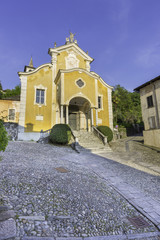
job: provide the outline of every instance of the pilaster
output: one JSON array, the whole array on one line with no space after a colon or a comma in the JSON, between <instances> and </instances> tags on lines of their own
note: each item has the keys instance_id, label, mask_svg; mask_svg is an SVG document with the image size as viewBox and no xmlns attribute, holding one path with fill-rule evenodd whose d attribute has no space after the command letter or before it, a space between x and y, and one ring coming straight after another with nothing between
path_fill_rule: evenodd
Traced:
<instances>
[{"instance_id":1,"label":"pilaster","mask_svg":"<svg viewBox=\"0 0 160 240\"><path fill-rule=\"evenodd\" d=\"M112 102L112 89L108 88L108 105L109 119L109 126L113 131L113 117Z\"/></svg>"},{"instance_id":2,"label":"pilaster","mask_svg":"<svg viewBox=\"0 0 160 240\"><path fill-rule=\"evenodd\" d=\"M25 119L26 105L26 101L27 85L27 77L25 76L20 76L21 84L21 91L20 104L20 108L19 123L19 132L24 132L25 124Z\"/></svg>"},{"instance_id":3,"label":"pilaster","mask_svg":"<svg viewBox=\"0 0 160 240\"><path fill-rule=\"evenodd\" d=\"M64 104L64 73L62 73L61 76L61 104Z\"/></svg>"},{"instance_id":4,"label":"pilaster","mask_svg":"<svg viewBox=\"0 0 160 240\"><path fill-rule=\"evenodd\" d=\"M86 60L86 70L90 72L90 61L88 60Z\"/></svg>"},{"instance_id":5,"label":"pilaster","mask_svg":"<svg viewBox=\"0 0 160 240\"><path fill-rule=\"evenodd\" d=\"M54 81L56 76L57 68L57 58L58 52L54 51L50 51L51 58L52 70L52 108L51 123L51 128L56 122L56 118L55 114L56 110L56 86Z\"/></svg>"},{"instance_id":6,"label":"pilaster","mask_svg":"<svg viewBox=\"0 0 160 240\"><path fill-rule=\"evenodd\" d=\"M96 106L98 109L98 90L97 79L95 79L95 100Z\"/></svg>"}]
</instances>

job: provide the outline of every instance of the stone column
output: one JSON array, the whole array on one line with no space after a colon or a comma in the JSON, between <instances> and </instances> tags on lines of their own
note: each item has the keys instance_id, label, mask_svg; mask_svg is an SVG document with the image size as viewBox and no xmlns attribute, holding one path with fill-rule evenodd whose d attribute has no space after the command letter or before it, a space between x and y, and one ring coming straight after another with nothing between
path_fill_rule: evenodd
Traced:
<instances>
[{"instance_id":1,"label":"stone column","mask_svg":"<svg viewBox=\"0 0 160 240\"><path fill-rule=\"evenodd\" d=\"M66 124L68 124L68 105L66 105Z\"/></svg>"},{"instance_id":2,"label":"stone column","mask_svg":"<svg viewBox=\"0 0 160 240\"><path fill-rule=\"evenodd\" d=\"M93 113L93 108L91 108L91 128L94 124Z\"/></svg>"},{"instance_id":3,"label":"stone column","mask_svg":"<svg viewBox=\"0 0 160 240\"><path fill-rule=\"evenodd\" d=\"M61 111L60 118L61 116L60 123L63 123L63 105L61 105Z\"/></svg>"},{"instance_id":4,"label":"stone column","mask_svg":"<svg viewBox=\"0 0 160 240\"><path fill-rule=\"evenodd\" d=\"M96 126L98 126L98 109L97 108L95 109L96 113Z\"/></svg>"}]
</instances>

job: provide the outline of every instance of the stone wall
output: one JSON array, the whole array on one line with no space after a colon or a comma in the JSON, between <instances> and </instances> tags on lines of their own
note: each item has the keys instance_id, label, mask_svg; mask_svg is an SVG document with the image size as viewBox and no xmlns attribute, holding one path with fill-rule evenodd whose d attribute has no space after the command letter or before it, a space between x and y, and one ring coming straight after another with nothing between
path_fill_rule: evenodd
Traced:
<instances>
[{"instance_id":1,"label":"stone wall","mask_svg":"<svg viewBox=\"0 0 160 240\"><path fill-rule=\"evenodd\" d=\"M143 131L144 140L144 144L146 145L158 147L160 148L160 129L153 129L155 130L151 130Z\"/></svg>"},{"instance_id":2,"label":"stone wall","mask_svg":"<svg viewBox=\"0 0 160 240\"><path fill-rule=\"evenodd\" d=\"M4 122L4 126L10 138L10 140L17 140L18 136L18 123L8 122Z\"/></svg>"}]
</instances>

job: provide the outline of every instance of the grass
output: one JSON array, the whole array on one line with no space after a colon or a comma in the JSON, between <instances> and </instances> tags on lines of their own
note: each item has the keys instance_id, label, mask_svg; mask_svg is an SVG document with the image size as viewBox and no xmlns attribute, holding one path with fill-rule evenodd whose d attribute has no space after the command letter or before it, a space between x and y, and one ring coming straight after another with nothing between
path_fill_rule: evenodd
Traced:
<instances>
[{"instance_id":1,"label":"grass","mask_svg":"<svg viewBox=\"0 0 160 240\"><path fill-rule=\"evenodd\" d=\"M1 197L0 200L0 206L4 204L4 201Z\"/></svg>"}]
</instances>

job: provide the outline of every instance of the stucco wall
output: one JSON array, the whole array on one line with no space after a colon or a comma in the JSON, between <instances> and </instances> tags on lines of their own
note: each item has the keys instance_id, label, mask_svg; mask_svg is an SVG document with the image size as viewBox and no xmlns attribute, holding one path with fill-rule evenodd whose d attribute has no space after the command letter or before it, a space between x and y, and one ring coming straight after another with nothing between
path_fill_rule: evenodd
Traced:
<instances>
[{"instance_id":1,"label":"stucco wall","mask_svg":"<svg viewBox=\"0 0 160 240\"><path fill-rule=\"evenodd\" d=\"M95 83L94 78L86 74L85 72L79 73L79 71L72 71L74 72L65 73L64 76L64 102L66 102L70 100L73 97L80 93L82 93L82 98L84 94L90 101L92 105L92 106L96 106L95 89ZM81 80L85 83L84 87L81 88L77 86L76 81L79 79L83 79Z\"/></svg>"},{"instance_id":2,"label":"stucco wall","mask_svg":"<svg viewBox=\"0 0 160 240\"><path fill-rule=\"evenodd\" d=\"M44 67L46 68L41 69L37 72L27 77L27 87L26 102L25 123L25 132L33 132L31 131L38 132L42 130L40 129L46 130L51 128L51 124L52 104L52 72L50 68L48 67ZM40 89L43 87L45 88L46 100L45 104L36 104L35 101L36 87ZM37 116L42 116L43 120L38 120Z\"/></svg>"},{"instance_id":3,"label":"stucco wall","mask_svg":"<svg viewBox=\"0 0 160 240\"><path fill-rule=\"evenodd\" d=\"M67 56L68 58L68 56L71 51L62 51L62 53L61 51L57 57L57 73L59 69L66 69L66 62L65 60ZM86 69L86 63L84 59L80 54L76 54L76 57L79 61L79 68Z\"/></svg>"},{"instance_id":4,"label":"stucco wall","mask_svg":"<svg viewBox=\"0 0 160 240\"><path fill-rule=\"evenodd\" d=\"M143 131L144 140L144 144L152 146L159 147L160 149L160 129L155 129L153 130Z\"/></svg>"},{"instance_id":5,"label":"stucco wall","mask_svg":"<svg viewBox=\"0 0 160 240\"><path fill-rule=\"evenodd\" d=\"M104 87L104 86L99 80L98 82L98 96L102 96L102 109L98 109L98 120L99 118L98 122L99 121L98 125L105 125L110 126L109 123L109 116L108 101L108 91L106 87ZM102 119L102 123L101 121Z\"/></svg>"},{"instance_id":6,"label":"stucco wall","mask_svg":"<svg viewBox=\"0 0 160 240\"><path fill-rule=\"evenodd\" d=\"M149 130L150 128L148 118L151 117L155 117L156 127L158 127L158 124L156 114L156 103L155 101L157 101L158 115L160 120L160 81L155 81L157 82L152 83L141 89L140 90L141 103L142 113L143 120L144 122L145 130ZM147 103L147 97L151 96L152 94L153 100L153 107L148 108ZM156 100L155 99L154 94L154 92L155 90Z\"/></svg>"},{"instance_id":7,"label":"stucco wall","mask_svg":"<svg viewBox=\"0 0 160 240\"><path fill-rule=\"evenodd\" d=\"M2 119L6 122L9 122L10 120L8 118L9 113L9 109L15 109L15 118L13 121L12 119L11 122L18 123L19 117L19 111L20 105L20 101L8 100L3 99L5 100L0 100L0 119Z\"/></svg>"}]
</instances>

